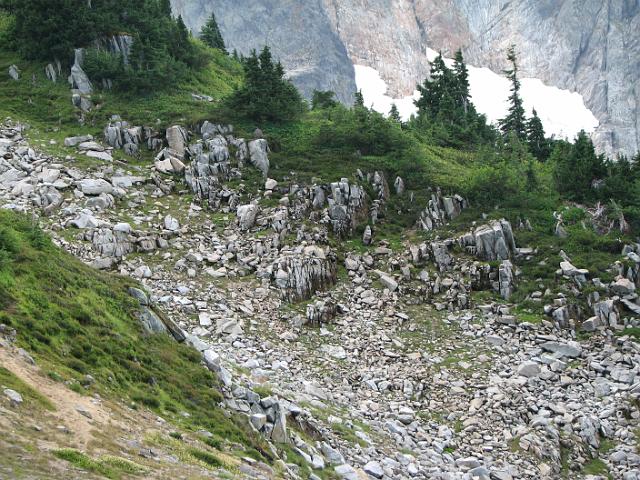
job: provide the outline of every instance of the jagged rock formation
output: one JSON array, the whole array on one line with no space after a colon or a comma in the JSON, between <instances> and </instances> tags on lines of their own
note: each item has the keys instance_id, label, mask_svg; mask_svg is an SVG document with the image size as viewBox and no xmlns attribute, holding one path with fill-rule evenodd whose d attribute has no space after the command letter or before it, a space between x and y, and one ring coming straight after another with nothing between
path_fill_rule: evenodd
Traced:
<instances>
[{"instance_id":1,"label":"jagged rock formation","mask_svg":"<svg viewBox=\"0 0 640 480\"><path fill-rule=\"evenodd\" d=\"M348 179L344 178L339 182L335 182L330 185L330 193L327 199L328 203L328 214L333 231L337 234L345 236L351 233L360 221L367 217L366 194L363 188L358 185L349 183ZM325 194L323 189L316 189L315 195L313 201L313 205L324 205L325 199Z\"/></svg>"},{"instance_id":2,"label":"jagged rock formation","mask_svg":"<svg viewBox=\"0 0 640 480\"><path fill-rule=\"evenodd\" d=\"M284 253L273 266L273 279L276 286L280 289L282 297L291 302L309 299L317 291L322 291L334 284L336 280L336 258L330 253L326 253L318 247L307 247L303 252L289 254Z\"/></svg>"},{"instance_id":3,"label":"jagged rock formation","mask_svg":"<svg viewBox=\"0 0 640 480\"><path fill-rule=\"evenodd\" d=\"M352 63L376 68L389 86L391 96L398 97L410 95L427 74L426 47L449 54L462 47L469 63L499 72L505 67L505 51L510 44L517 43L523 75L540 79L548 84L580 93L588 107L601 123L595 135L596 144L609 154L620 150L633 155L640 147L640 90L638 84L640 69L640 5L636 1L564 0L553 1L519 0L508 2L496 0L400 0L392 2L380 0L318 0L311 2L294 1L285 3L263 0L232 2L228 0L172 0L174 10L183 16L190 27L197 31L214 9L228 45L244 53L268 43L283 61L294 81L308 97L313 88L336 90L340 100L349 102L355 87Z\"/></svg>"},{"instance_id":4,"label":"jagged rock formation","mask_svg":"<svg viewBox=\"0 0 640 480\"><path fill-rule=\"evenodd\" d=\"M461 239L443 237L418 244L413 234L398 245L385 240L382 215L370 248L361 249L354 234L347 243L332 235L327 206L332 188L279 177L234 190L246 205L260 205L253 226L244 232L227 204L213 216L179 188L165 188L180 178L158 174L152 165L98 164L90 170L65 164L30 147L19 126L0 126L0 199L3 207L38 214L44 210L33 200L49 195L61 203L39 222L61 247L97 268L110 269L139 280L149 292L131 292L141 303L139 320L149 332L167 332L201 353L205 365L220 378L226 409L243 414L252 427L274 443L287 442L315 470L342 478L472 478L521 479L560 478L563 464L576 465L575 478L590 478L579 470L591 458L600 458L613 478L637 478L637 437L640 382L638 341L622 327L640 327L640 244L626 245L607 270L607 282L594 278L601 270L587 271L561 251L562 262L555 279L534 280L542 291L529 292L532 267L552 258L539 246L516 249L510 225L500 220L477 225ZM210 127L185 148L185 162L192 166L197 155L206 155L205 168L225 159L234 164L230 127ZM548 317L538 322L518 309L521 294L530 306L537 301ZM373 173L365 179L373 188L368 201L387 197L383 179ZM497 295L471 295L490 288L507 298L517 280L527 287L504 303ZM97 142L80 132L66 141L71 146ZM347 190L368 185L358 171ZM298 467L282 463L290 479L300 478ZM370 222L368 204L356 209L363 222ZM446 417L425 417L417 412L449 412ZM468 246L477 259L460 252L456 245ZM614 446L604 455L596 450L606 442ZM589 331L591 335L576 335L578 329ZM338 258L345 263L338 275ZM249 477L243 463L240 474ZM222 146L226 139L230 157Z\"/></svg>"},{"instance_id":5,"label":"jagged rock formation","mask_svg":"<svg viewBox=\"0 0 640 480\"><path fill-rule=\"evenodd\" d=\"M463 209L468 207L467 202L461 196L457 195L450 197L444 197L439 188L431 197L426 208L421 214L417 226L423 230L430 231L436 228L443 226L445 222L458 216Z\"/></svg>"},{"instance_id":6,"label":"jagged rock formation","mask_svg":"<svg viewBox=\"0 0 640 480\"><path fill-rule=\"evenodd\" d=\"M458 240L459 244L468 251L484 261L508 260L516 250L515 240L510 223L503 219L502 220L490 222L489 224L480 226L470 233L462 236Z\"/></svg>"},{"instance_id":7,"label":"jagged rock formation","mask_svg":"<svg viewBox=\"0 0 640 480\"><path fill-rule=\"evenodd\" d=\"M93 108L93 103L91 100L91 95L93 91L93 87L90 80L82 67L85 52L83 48L75 49L74 60L68 80L71 87L73 105L77 108L84 112L87 112Z\"/></svg>"}]
</instances>

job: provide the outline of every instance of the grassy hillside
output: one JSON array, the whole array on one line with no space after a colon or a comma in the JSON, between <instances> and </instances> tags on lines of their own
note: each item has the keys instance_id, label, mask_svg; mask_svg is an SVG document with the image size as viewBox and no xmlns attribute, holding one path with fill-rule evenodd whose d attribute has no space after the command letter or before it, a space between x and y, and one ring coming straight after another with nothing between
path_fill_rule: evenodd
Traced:
<instances>
[{"instance_id":1,"label":"grassy hillside","mask_svg":"<svg viewBox=\"0 0 640 480\"><path fill-rule=\"evenodd\" d=\"M0 211L0 322L17 331L16 344L28 351L51 380L84 396L96 395L114 402L123 402L134 409L151 410L170 422L179 431L194 433L204 429L212 434L200 448L191 452L194 456L217 458L248 456L265 461L264 444L258 435L250 432L245 421L229 419L217 405L222 399L216 378L202 366L199 353L193 349L177 343L167 335L146 336L134 315L139 306L126 290L135 284L130 280L96 272L53 245L47 236L26 218L7 211ZM0 383L21 392L29 402L51 408L43 396L27 388L4 368L0 373ZM215 466L225 466L225 462L221 460Z\"/></svg>"}]
</instances>

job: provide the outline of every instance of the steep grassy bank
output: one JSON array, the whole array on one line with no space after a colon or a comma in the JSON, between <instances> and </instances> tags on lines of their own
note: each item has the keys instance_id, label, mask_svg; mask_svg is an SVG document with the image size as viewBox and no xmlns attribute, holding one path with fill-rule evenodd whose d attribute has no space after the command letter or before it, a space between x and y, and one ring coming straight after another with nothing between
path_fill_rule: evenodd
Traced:
<instances>
[{"instance_id":1,"label":"steep grassy bank","mask_svg":"<svg viewBox=\"0 0 640 480\"><path fill-rule=\"evenodd\" d=\"M179 431L194 433L201 430L211 432L206 442L216 448L203 446L202 457L208 454L215 458L246 456L265 461L265 445L257 434L251 433L245 421L228 417L218 405L222 399L215 376L202 366L199 352L177 343L167 335L147 336L143 331L135 315L139 305L126 291L134 283L126 279L96 272L53 245L47 236L27 218L5 211L0 211L0 322L17 331L16 344L30 353L49 378L84 396L99 394L102 398L127 405L133 409L151 410L170 422ZM0 376L3 385L22 391L28 400L46 406L47 402L38 393L22 387L19 380L3 369ZM226 466L228 462L220 460L216 466Z\"/></svg>"}]
</instances>

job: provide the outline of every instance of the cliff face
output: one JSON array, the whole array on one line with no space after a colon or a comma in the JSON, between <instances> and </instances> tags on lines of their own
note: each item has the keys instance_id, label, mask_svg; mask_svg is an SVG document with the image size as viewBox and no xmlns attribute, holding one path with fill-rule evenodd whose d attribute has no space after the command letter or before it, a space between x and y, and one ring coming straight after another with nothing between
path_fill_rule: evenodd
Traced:
<instances>
[{"instance_id":1,"label":"cliff face","mask_svg":"<svg viewBox=\"0 0 640 480\"><path fill-rule=\"evenodd\" d=\"M319 0L172 0L174 13L182 15L188 27L197 33L214 11L228 48L247 55L253 49L259 50L265 45L269 45L275 57L281 60L292 80L306 97L310 97L314 89L334 91L342 102L351 103L356 89L353 65L342 42L336 34Z\"/></svg>"},{"instance_id":2,"label":"cliff face","mask_svg":"<svg viewBox=\"0 0 640 480\"><path fill-rule=\"evenodd\" d=\"M307 95L314 88L332 89L338 93L341 100L349 99L355 88L352 63L370 66L379 71L395 97L409 95L428 72L426 47L448 54L462 47L470 64L488 67L499 72L504 68L506 48L514 42L518 48L523 75L538 78L550 85L579 92L600 123L594 139L600 148L609 153L621 151L632 154L640 148L640 0L292 0L279 2L271 0L172 0L176 11L182 14L190 27L199 28L213 8L220 20L222 31L231 47L245 52L269 43L290 72L294 81Z\"/></svg>"}]
</instances>

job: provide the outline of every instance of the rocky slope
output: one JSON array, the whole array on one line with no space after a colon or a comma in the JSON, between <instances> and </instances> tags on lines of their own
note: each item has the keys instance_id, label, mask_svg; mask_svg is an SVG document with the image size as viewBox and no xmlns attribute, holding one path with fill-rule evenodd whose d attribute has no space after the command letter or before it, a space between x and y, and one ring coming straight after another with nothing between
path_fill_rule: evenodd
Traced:
<instances>
[{"instance_id":1,"label":"rocky slope","mask_svg":"<svg viewBox=\"0 0 640 480\"><path fill-rule=\"evenodd\" d=\"M508 301L528 272L550 261L535 245L519 245L518 239L531 228L525 220L514 229L507 221L483 219L449 228L469 207L464 199L434 191L415 224L420 231L396 246L375 234L384 224L384 208L395 197L413 197L400 178L391 182L380 172L359 172L337 182L304 184L284 178L269 178L269 150L264 139L243 139L229 126L208 122L158 131L113 119L102 138L67 138L68 157L56 160L31 147L20 125L6 125L0 129L0 197L3 208L35 213L61 246L94 267L139 279L151 293L151 300L170 315L180 336L203 353L203 363L223 381L226 408L244 415L254 428L277 444L287 443L317 475L291 463L284 465L290 478L395 479L492 479L589 478L590 473L631 480L640 478L640 457L637 452L640 345L631 337L621 335L623 327L639 327L640 244L627 245L607 273L613 279L604 282L574 265L565 253L553 280L535 281L525 301L544 306L547 317L540 319ZM89 152L106 153L129 144L158 151L155 164L129 165L84 156ZM348 240L361 225L367 225L362 243Z\"/></svg>"},{"instance_id":2,"label":"rocky slope","mask_svg":"<svg viewBox=\"0 0 640 480\"><path fill-rule=\"evenodd\" d=\"M211 10L215 10L230 46L245 52L266 43L271 45L306 93L319 86L336 90L343 102L354 88L351 63L373 67L381 73L395 96L408 96L427 73L426 47L450 53L462 47L472 65L489 67L498 72L503 69L506 48L513 43L518 45L524 75L541 79L548 84L580 93L601 124L594 137L599 147L608 153L623 152L634 154L640 147L640 115L638 85L640 70L640 7L636 1L589 1L567 0L557 1L517 0L512 2L451 0L369 0L294 2L273 2L258 0L230 4L221 0L173 0L175 11L183 15L189 26L197 31Z\"/></svg>"}]
</instances>

